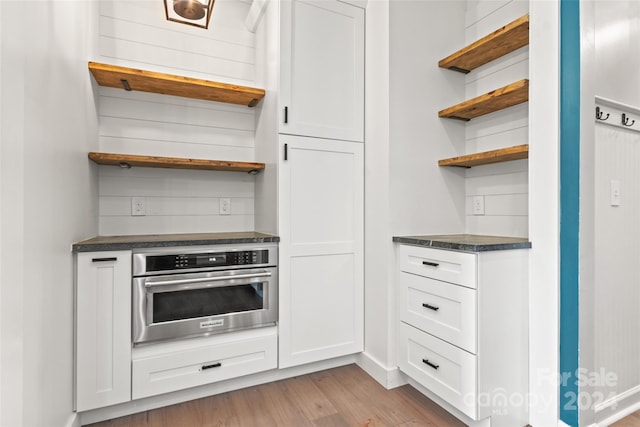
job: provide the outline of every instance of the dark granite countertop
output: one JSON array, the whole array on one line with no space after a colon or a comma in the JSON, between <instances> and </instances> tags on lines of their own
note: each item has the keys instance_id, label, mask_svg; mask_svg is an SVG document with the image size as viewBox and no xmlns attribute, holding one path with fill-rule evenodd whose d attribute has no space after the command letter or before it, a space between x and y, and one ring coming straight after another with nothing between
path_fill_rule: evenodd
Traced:
<instances>
[{"instance_id":1,"label":"dark granite countertop","mask_svg":"<svg viewBox=\"0 0 640 427\"><path fill-rule=\"evenodd\" d=\"M222 233L200 233L178 234L139 235L119 236L99 236L72 244L72 252L79 252L106 251L117 250L127 250L141 248L151 248L175 246L214 245L225 244L258 243L279 242L280 238L277 236L255 232L226 232Z\"/></svg>"},{"instance_id":2,"label":"dark granite countertop","mask_svg":"<svg viewBox=\"0 0 640 427\"><path fill-rule=\"evenodd\" d=\"M436 248L472 252L476 252L531 248L531 242L525 238L520 238L496 236L477 235L469 234L454 234L450 235L435 235L413 236L393 236L393 242Z\"/></svg>"}]
</instances>

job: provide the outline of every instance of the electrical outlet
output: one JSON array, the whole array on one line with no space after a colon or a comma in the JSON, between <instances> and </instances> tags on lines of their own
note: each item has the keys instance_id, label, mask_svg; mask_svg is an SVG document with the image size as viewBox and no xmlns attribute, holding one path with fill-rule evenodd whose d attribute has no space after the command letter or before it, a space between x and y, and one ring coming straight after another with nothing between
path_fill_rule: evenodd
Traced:
<instances>
[{"instance_id":1,"label":"electrical outlet","mask_svg":"<svg viewBox=\"0 0 640 427\"><path fill-rule=\"evenodd\" d=\"M144 197L132 197L131 200L131 215L134 216L145 216L146 214L146 198Z\"/></svg>"},{"instance_id":2,"label":"electrical outlet","mask_svg":"<svg viewBox=\"0 0 640 427\"><path fill-rule=\"evenodd\" d=\"M219 214L222 215L230 215L231 213L231 202L230 198L220 198L219 201Z\"/></svg>"},{"instance_id":3,"label":"electrical outlet","mask_svg":"<svg viewBox=\"0 0 640 427\"><path fill-rule=\"evenodd\" d=\"M472 214L475 215L484 215L485 213L485 203L484 196L473 196L472 199Z\"/></svg>"}]
</instances>

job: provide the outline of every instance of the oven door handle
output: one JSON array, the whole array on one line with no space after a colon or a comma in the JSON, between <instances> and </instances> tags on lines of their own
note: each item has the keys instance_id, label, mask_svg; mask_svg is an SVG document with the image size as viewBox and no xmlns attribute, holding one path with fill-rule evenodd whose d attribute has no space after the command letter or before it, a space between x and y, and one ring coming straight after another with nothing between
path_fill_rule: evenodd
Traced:
<instances>
[{"instance_id":1,"label":"oven door handle","mask_svg":"<svg viewBox=\"0 0 640 427\"><path fill-rule=\"evenodd\" d=\"M199 283L217 281L223 281L237 279L248 279L264 277L268 277L273 274L270 272L262 272L264 273L244 274L221 276L197 278L185 279L181 279L167 280L151 282L145 282L145 287L147 288L164 286L177 285L181 285L195 283Z\"/></svg>"}]
</instances>

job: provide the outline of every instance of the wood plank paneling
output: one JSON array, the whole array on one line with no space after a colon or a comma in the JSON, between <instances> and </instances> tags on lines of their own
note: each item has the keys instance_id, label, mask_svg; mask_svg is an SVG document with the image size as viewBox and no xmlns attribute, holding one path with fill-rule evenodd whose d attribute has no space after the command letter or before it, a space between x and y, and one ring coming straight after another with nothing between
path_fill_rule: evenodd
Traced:
<instances>
[{"instance_id":1,"label":"wood plank paneling","mask_svg":"<svg viewBox=\"0 0 640 427\"><path fill-rule=\"evenodd\" d=\"M209 232L250 231L254 230L254 215L199 215L195 216L185 215L149 215L145 216L100 216L100 235L129 235L152 234L166 234L168 230L176 230L180 233L196 233Z\"/></svg>"},{"instance_id":2,"label":"wood plank paneling","mask_svg":"<svg viewBox=\"0 0 640 427\"><path fill-rule=\"evenodd\" d=\"M128 91L139 91L213 101L242 105L253 107L264 97L265 93L263 89L224 83L175 75L108 64L89 62L89 69L99 85L116 88L122 88Z\"/></svg>"},{"instance_id":3,"label":"wood plank paneling","mask_svg":"<svg viewBox=\"0 0 640 427\"><path fill-rule=\"evenodd\" d=\"M151 234L166 233L173 229L177 233L213 231L246 231L253 230L253 205L255 177L246 173L235 173L219 171L203 171L172 169L140 168L123 169L109 166L99 166L100 233L107 235L130 234ZM131 200L133 196L146 198L147 204L146 216L131 216ZM231 215L219 215L219 197L231 198Z\"/></svg>"},{"instance_id":4,"label":"wood plank paneling","mask_svg":"<svg viewBox=\"0 0 640 427\"><path fill-rule=\"evenodd\" d=\"M529 40L529 16L528 14L494 31L451 55L439 61L439 66L450 69L467 73L476 68L528 44Z\"/></svg>"},{"instance_id":5,"label":"wood plank paneling","mask_svg":"<svg viewBox=\"0 0 640 427\"><path fill-rule=\"evenodd\" d=\"M175 197L179 198L190 197L253 197L255 177L242 173L237 174L218 171L195 171L175 169L138 168L126 169L100 166L99 170L100 184L100 196L120 196Z\"/></svg>"},{"instance_id":6,"label":"wood plank paneling","mask_svg":"<svg viewBox=\"0 0 640 427\"><path fill-rule=\"evenodd\" d=\"M516 160L507 162L475 167L465 170L466 195L468 199L476 195L485 195L485 215L472 215L470 210L465 211L465 231L476 234L491 234L526 237L529 229L528 217L517 214L524 208L520 200L528 197L528 160ZM500 111L475 118L465 124L466 153L477 153L501 148L528 144L528 103L522 103ZM481 66L465 76L465 98L468 99L518 80L529 78L529 57L528 46L523 46L508 54ZM470 43L529 13L529 2L506 0L475 0L467 3L465 22L465 40ZM493 209L495 200L500 200L501 207L497 210Z\"/></svg>"},{"instance_id":7,"label":"wood plank paneling","mask_svg":"<svg viewBox=\"0 0 640 427\"><path fill-rule=\"evenodd\" d=\"M256 36L244 26L244 19L249 8L248 4L235 1L217 1L212 19L212 25L206 32L202 29L167 21L164 17L164 10L161 2L148 0L132 1L109 1L100 1L100 11L98 49L102 62L152 69L164 72L240 84L252 84L256 78L255 59Z\"/></svg>"},{"instance_id":8,"label":"wood plank paneling","mask_svg":"<svg viewBox=\"0 0 640 427\"><path fill-rule=\"evenodd\" d=\"M354 364L298 377L265 384L153 410L90 425L94 427L224 426L235 427L293 426L298 427L388 426L461 427L466 425L408 385L387 390Z\"/></svg>"},{"instance_id":9,"label":"wood plank paneling","mask_svg":"<svg viewBox=\"0 0 640 427\"><path fill-rule=\"evenodd\" d=\"M528 79L523 79L474 98L442 110L438 113L439 117L466 120L470 120L477 117L494 112L528 101Z\"/></svg>"},{"instance_id":10,"label":"wood plank paneling","mask_svg":"<svg viewBox=\"0 0 640 427\"><path fill-rule=\"evenodd\" d=\"M187 141L165 140L143 138L104 136L100 137L101 152L108 152L126 154L140 154L156 156L171 157L206 158L215 159L232 159L236 161L245 161L252 162L255 158L253 147L227 144L229 142L238 140L236 131L225 131L211 137L210 143L204 143ZM171 134L159 135L164 138L171 138ZM133 122L131 124L132 133L136 133ZM149 133L143 129L139 129L141 133ZM166 127L176 128L171 126L162 126ZM189 135L195 137L199 135Z\"/></svg>"},{"instance_id":11,"label":"wood plank paneling","mask_svg":"<svg viewBox=\"0 0 640 427\"><path fill-rule=\"evenodd\" d=\"M265 167L264 163L245 162L241 162L218 160L148 156L94 152L90 152L88 157L95 162L102 165L118 166L123 167L150 167L159 168L222 171L247 172L256 173Z\"/></svg>"},{"instance_id":12,"label":"wood plank paneling","mask_svg":"<svg viewBox=\"0 0 640 427\"><path fill-rule=\"evenodd\" d=\"M99 12L100 16L134 23L139 26L135 31L138 35L124 34L130 38L139 37L147 27L162 29L174 34L178 32L184 35L195 37L202 45L207 45L211 42L225 43L232 45L254 48L256 35L247 30L244 23L249 6L248 2L243 2L232 0L217 0L215 7L215 16L211 18L215 24L205 31L196 27L186 26L167 21L162 3L154 0L138 0L134 2L127 0L100 1ZM113 37L123 37L121 32L112 32L101 24L101 34ZM142 43L152 43L148 36ZM163 43L167 40L161 40L159 44ZM212 51L217 49L208 49Z\"/></svg>"},{"instance_id":13,"label":"wood plank paneling","mask_svg":"<svg viewBox=\"0 0 640 427\"><path fill-rule=\"evenodd\" d=\"M246 131L253 133L255 126L255 118L252 111L242 107L230 108L228 105L208 102L193 102L192 105L176 103L174 99L161 96L157 96L153 99L145 99L135 96L125 97L126 92L114 91L114 93L121 96L101 96L100 113L101 118L126 118L132 120L178 124L186 126L195 126L207 128L209 134L218 129L229 129Z\"/></svg>"},{"instance_id":14,"label":"wood plank paneling","mask_svg":"<svg viewBox=\"0 0 640 427\"><path fill-rule=\"evenodd\" d=\"M97 22L99 32L95 48L97 62L214 82L251 87L256 84L256 34L250 32L243 24L251 3L232 0L216 1L211 27L207 30L166 21L162 3L154 0L127 1L108 0L99 2ZM255 109L245 107L250 99L242 101L242 105L208 101L211 97L201 96L202 86L196 86L196 96L204 100L137 91L127 92L118 84L116 88L99 86L97 108L99 115L99 152L194 159L214 159L247 162L255 161ZM133 168L129 170L100 166L98 182L100 206L99 234L179 233L186 232L252 230L254 226L253 205L255 178L245 174L203 171L184 171L167 169ZM148 198L147 215L132 217L127 207L132 196ZM231 215L219 215L216 208L216 199L227 196L232 202Z\"/></svg>"},{"instance_id":15,"label":"wood plank paneling","mask_svg":"<svg viewBox=\"0 0 640 427\"><path fill-rule=\"evenodd\" d=\"M484 165L528 158L528 145L519 145L521 146L510 147L478 153L455 157L447 159L443 159L438 162L439 166L446 166L469 167Z\"/></svg>"},{"instance_id":16,"label":"wood plank paneling","mask_svg":"<svg viewBox=\"0 0 640 427\"><path fill-rule=\"evenodd\" d=\"M127 34L130 42L149 46L167 52L180 52L200 57L213 57L220 61L236 63L240 66L244 64L253 64L255 60L255 40L251 40L244 45L232 40L223 40L205 36L210 32L201 30L192 34L185 33L180 37L175 37L175 32L168 28L162 28L165 26L140 25L143 21L141 15L138 23L129 19L124 20L111 17L101 16L99 24L102 30L100 35L106 39L118 39L123 34ZM127 13L136 8L128 6ZM164 21L157 21L156 24L164 24ZM175 24L167 23L166 24L175 28ZM212 52L217 53L212 56Z\"/></svg>"},{"instance_id":17,"label":"wood plank paneling","mask_svg":"<svg viewBox=\"0 0 640 427\"><path fill-rule=\"evenodd\" d=\"M219 215L219 202L220 198L214 197L145 197L146 201L146 215L175 216L204 216ZM105 216L129 216L131 211L131 200L127 197L113 197L105 196L100 198L100 202L101 214ZM231 199L231 215L253 215L254 209L254 202L253 198L241 198L235 197Z\"/></svg>"}]
</instances>

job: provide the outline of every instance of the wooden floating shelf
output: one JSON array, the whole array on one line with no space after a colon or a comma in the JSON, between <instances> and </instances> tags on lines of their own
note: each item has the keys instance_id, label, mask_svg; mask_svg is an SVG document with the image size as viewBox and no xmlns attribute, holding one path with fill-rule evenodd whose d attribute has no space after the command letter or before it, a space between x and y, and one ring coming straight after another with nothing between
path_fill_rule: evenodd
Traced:
<instances>
[{"instance_id":1,"label":"wooden floating shelf","mask_svg":"<svg viewBox=\"0 0 640 427\"><path fill-rule=\"evenodd\" d=\"M265 91L262 89L228 84L193 78L136 69L93 62L89 62L88 66L97 83L102 86L122 88L128 91L133 90L205 100L229 103L254 107L265 95Z\"/></svg>"},{"instance_id":2,"label":"wooden floating shelf","mask_svg":"<svg viewBox=\"0 0 640 427\"><path fill-rule=\"evenodd\" d=\"M529 41L529 15L527 14L484 37L451 55L439 61L439 66L445 68L455 71L466 73L485 64L511 52L521 47L528 45Z\"/></svg>"},{"instance_id":3,"label":"wooden floating shelf","mask_svg":"<svg viewBox=\"0 0 640 427\"><path fill-rule=\"evenodd\" d=\"M528 101L528 79L521 80L472 99L442 110L438 113L439 117L457 119L467 121L480 116L504 109Z\"/></svg>"},{"instance_id":4,"label":"wooden floating shelf","mask_svg":"<svg viewBox=\"0 0 640 427\"><path fill-rule=\"evenodd\" d=\"M134 166L143 167L178 169L205 170L246 172L254 174L265 168L265 163L242 162L181 158L151 156L90 152L87 156L97 164L115 166L119 166L125 168L129 168Z\"/></svg>"},{"instance_id":5,"label":"wooden floating shelf","mask_svg":"<svg viewBox=\"0 0 640 427\"><path fill-rule=\"evenodd\" d=\"M439 166L446 166L469 167L510 161L524 159L528 158L528 144L478 153L441 160L437 161Z\"/></svg>"}]
</instances>

